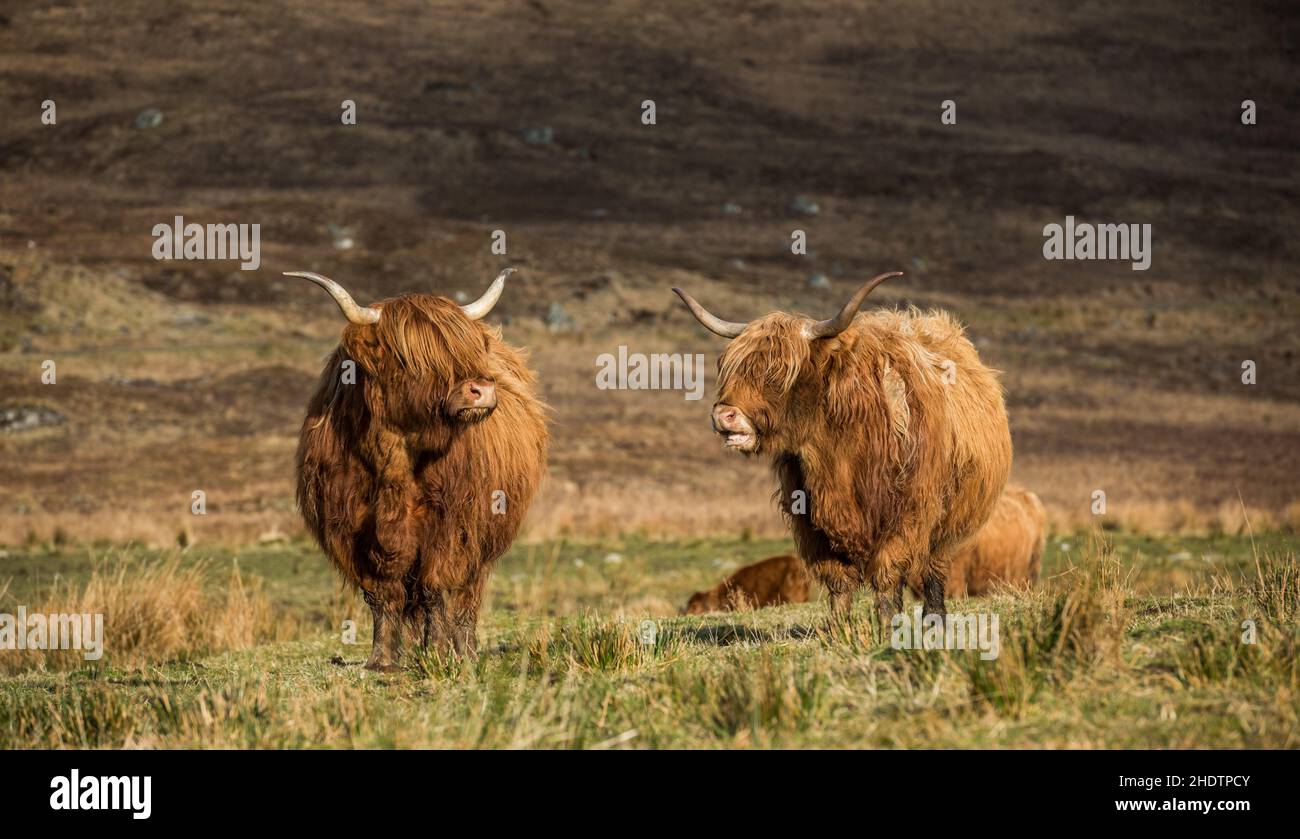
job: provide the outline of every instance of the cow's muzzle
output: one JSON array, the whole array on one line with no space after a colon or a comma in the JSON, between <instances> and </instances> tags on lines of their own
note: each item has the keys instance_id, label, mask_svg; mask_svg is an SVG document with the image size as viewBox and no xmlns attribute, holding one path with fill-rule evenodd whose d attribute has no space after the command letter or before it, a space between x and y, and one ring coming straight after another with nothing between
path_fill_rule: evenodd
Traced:
<instances>
[{"instance_id":1,"label":"cow's muzzle","mask_svg":"<svg viewBox=\"0 0 1300 839\"><path fill-rule=\"evenodd\" d=\"M495 384L481 379L473 379L461 383L453 391L448 403L448 413L457 420L463 422L476 422L485 419L491 414L497 403Z\"/></svg>"},{"instance_id":2,"label":"cow's muzzle","mask_svg":"<svg viewBox=\"0 0 1300 839\"><path fill-rule=\"evenodd\" d=\"M724 447L747 453L755 451L758 445L758 436L753 424L743 412L732 406L720 403L714 406L712 414L712 423L714 431L724 437Z\"/></svg>"}]
</instances>

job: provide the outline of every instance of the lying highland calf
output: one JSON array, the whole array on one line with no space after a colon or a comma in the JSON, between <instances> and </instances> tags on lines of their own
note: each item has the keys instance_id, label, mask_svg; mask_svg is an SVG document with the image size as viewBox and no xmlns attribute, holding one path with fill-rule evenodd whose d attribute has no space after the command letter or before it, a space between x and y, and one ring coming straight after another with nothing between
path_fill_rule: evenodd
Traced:
<instances>
[{"instance_id":1,"label":"lying highland calf","mask_svg":"<svg viewBox=\"0 0 1300 839\"><path fill-rule=\"evenodd\" d=\"M1046 538L1046 512L1038 497L1030 491L1016 487L1008 487L999 500L990 518L974 538L957 550L949 570L945 592L950 598L988 594L996 584L1028 589L1038 579ZM909 580L909 587L916 596L921 596L921 580L914 574Z\"/></svg>"},{"instance_id":2,"label":"lying highland calf","mask_svg":"<svg viewBox=\"0 0 1300 839\"><path fill-rule=\"evenodd\" d=\"M874 587L883 629L902 607L903 583L914 573L921 579L926 614L945 615L944 582L954 549L984 525L1006 483L1013 453L1001 387L994 371L984 366L960 326L944 312L890 311L856 314L870 291L894 273L880 275L864 285L835 317L821 322L777 311L745 324L716 318L682 290L674 290L704 327L731 341L719 361L718 399L712 410L712 425L730 450L768 456L780 485L777 498L810 573L828 589L833 617L847 617L855 593L863 584Z\"/></svg>"},{"instance_id":3,"label":"lying highland calf","mask_svg":"<svg viewBox=\"0 0 1300 839\"><path fill-rule=\"evenodd\" d=\"M326 363L303 425L297 455L297 502L307 526L347 583L361 590L374 618L374 643L367 667L375 670L397 667L404 623L418 627L425 644L462 655L475 652L477 612L493 563L510 546L543 472L548 443L542 405L534 394L534 379L521 352L502 342L499 331L481 323L501 294L508 271L501 274L479 301L463 306L443 297L411 293L361 308L339 284L316 274L294 273L327 289L350 322Z\"/></svg>"},{"instance_id":4,"label":"lying highland calf","mask_svg":"<svg viewBox=\"0 0 1300 839\"><path fill-rule=\"evenodd\" d=\"M801 560L794 556L785 555L768 558L741 568L710 590L694 593L685 607L682 614L703 614L708 612L751 609L793 603L808 602L810 581Z\"/></svg>"}]
</instances>

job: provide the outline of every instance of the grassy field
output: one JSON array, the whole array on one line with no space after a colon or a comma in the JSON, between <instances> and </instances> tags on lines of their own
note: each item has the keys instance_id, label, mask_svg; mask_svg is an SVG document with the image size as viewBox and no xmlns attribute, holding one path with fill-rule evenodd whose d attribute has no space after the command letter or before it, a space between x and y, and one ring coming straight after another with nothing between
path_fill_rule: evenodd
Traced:
<instances>
[{"instance_id":1,"label":"grassy field","mask_svg":"<svg viewBox=\"0 0 1300 839\"><path fill-rule=\"evenodd\" d=\"M1078 533L1052 537L1038 590L951 602L950 612L995 612L1000 618L1001 655L985 662L973 651L896 650L875 641L866 603L859 603L857 624L831 629L824 601L751 612L678 618L676 609L694 589L711 585L735 565L788 549L780 540L551 542L517 546L499 565L480 627L483 653L475 660L441 660L412 650L401 673L380 676L360 668L369 648L369 626L359 599L341 590L315 548L297 542L238 550L157 551L40 546L7 551L0 609L101 609L106 613L105 656L92 666L76 652L0 653L0 747L553 747L557 748L744 747L1213 747L1292 748L1300 746L1299 602L1293 533L1152 538L1127 533ZM344 620L357 619L357 643L342 642ZM1257 643L1241 643L1245 620L1256 622ZM654 622L653 643L641 637L646 620Z\"/></svg>"}]
</instances>

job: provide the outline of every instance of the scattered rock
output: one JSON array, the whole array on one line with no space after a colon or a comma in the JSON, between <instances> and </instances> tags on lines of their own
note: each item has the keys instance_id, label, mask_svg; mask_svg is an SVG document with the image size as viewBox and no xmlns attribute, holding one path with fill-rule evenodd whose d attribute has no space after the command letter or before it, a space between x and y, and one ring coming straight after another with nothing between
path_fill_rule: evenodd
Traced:
<instances>
[{"instance_id":1,"label":"scattered rock","mask_svg":"<svg viewBox=\"0 0 1300 839\"><path fill-rule=\"evenodd\" d=\"M732 258L728 260L728 265L734 269L741 270L745 268L746 264L742 258Z\"/></svg>"},{"instance_id":2,"label":"scattered rock","mask_svg":"<svg viewBox=\"0 0 1300 839\"><path fill-rule=\"evenodd\" d=\"M812 216L820 213L820 207L816 202L804 196L797 196L789 203L789 211L795 214Z\"/></svg>"},{"instance_id":3,"label":"scattered rock","mask_svg":"<svg viewBox=\"0 0 1300 839\"><path fill-rule=\"evenodd\" d=\"M553 302L549 305L545 320L546 324L549 330L554 331L566 331L574 328L575 324L571 317L559 302Z\"/></svg>"},{"instance_id":4,"label":"scattered rock","mask_svg":"<svg viewBox=\"0 0 1300 839\"><path fill-rule=\"evenodd\" d=\"M531 145L548 145L553 142L554 133L551 127L547 126L528 126L523 129L521 133L523 141Z\"/></svg>"},{"instance_id":5,"label":"scattered rock","mask_svg":"<svg viewBox=\"0 0 1300 839\"><path fill-rule=\"evenodd\" d=\"M1184 550L1170 555L1170 559L1176 561L1187 561L1192 558L1192 554L1189 552Z\"/></svg>"},{"instance_id":6,"label":"scattered rock","mask_svg":"<svg viewBox=\"0 0 1300 839\"><path fill-rule=\"evenodd\" d=\"M605 564L611 565L620 564L623 560L622 554L616 553L610 553L605 556L603 560Z\"/></svg>"},{"instance_id":7,"label":"scattered rock","mask_svg":"<svg viewBox=\"0 0 1300 839\"><path fill-rule=\"evenodd\" d=\"M459 290L454 293L454 300L458 303L463 305L471 301L467 291Z\"/></svg>"},{"instance_id":8,"label":"scattered rock","mask_svg":"<svg viewBox=\"0 0 1300 839\"><path fill-rule=\"evenodd\" d=\"M283 544L289 541L288 537L277 529L273 529L259 535L258 540L259 544Z\"/></svg>"},{"instance_id":9,"label":"scattered rock","mask_svg":"<svg viewBox=\"0 0 1300 839\"><path fill-rule=\"evenodd\" d=\"M354 246L354 240L351 230L331 223L328 228L334 247L340 250L351 250Z\"/></svg>"},{"instance_id":10,"label":"scattered rock","mask_svg":"<svg viewBox=\"0 0 1300 839\"><path fill-rule=\"evenodd\" d=\"M721 209L724 214L729 215L737 215L743 212L742 208L739 204L732 202L727 202L723 204Z\"/></svg>"},{"instance_id":11,"label":"scattered rock","mask_svg":"<svg viewBox=\"0 0 1300 839\"><path fill-rule=\"evenodd\" d=\"M0 431L11 433L15 433L33 430L40 428L61 425L67 421L65 417L57 412L41 406L20 405L0 407Z\"/></svg>"},{"instance_id":12,"label":"scattered rock","mask_svg":"<svg viewBox=\"0 0 1300 839\"><path fill-rule=\"evenodd\" d=\"M831 284L829 279L825 274L819 273L811 275L808 279L808 283L810 287L817 288L829 288Z\"/></svg>"},{"instance_id":13,"label":"scattered rock","mask_svg":"<svg viewBox=\"0 0 1300 839\"><path fill-rule=\"evenodd\" d=\"M914 270L921 271L925 270L926 266L926 261L920 257L912 257L911 264Z\"/></svg>"},{"instance_id":14,"label":"scattered rock","mask_svg":"<svg viewBox=\"0 0 1300 839\"><path fill-rule=\"evenodd\" d=\"M155 108L149 108L140 112L134 120L134 124L135 128L143 130L155 128L161 125L164 120L164 116L163 112Z\"/></svg>"},{"instance_id":15,"label":"scattered rock","mask_svg":"<svg viewBox=\"0 0 1300 839\"><path fill-rule=\"evenodd\" d=\"M207 315L197 312L187 312L176 315L171 321L172 325L178 327L187 327L207 325L211 323L211 318Z\"/></svg>"}]
</instances>

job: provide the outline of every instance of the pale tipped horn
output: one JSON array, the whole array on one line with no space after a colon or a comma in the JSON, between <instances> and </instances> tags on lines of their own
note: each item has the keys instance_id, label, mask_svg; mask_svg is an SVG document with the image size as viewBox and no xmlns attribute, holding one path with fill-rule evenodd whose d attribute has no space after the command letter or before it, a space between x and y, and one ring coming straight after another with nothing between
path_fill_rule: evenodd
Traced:
<instances>
[{"instance_id":1,"label":"pale tipped horn","mask_svg":"<svg viewBox=\"0 0 1300 839\"><path fill-rule=\"evenodd\" d=\"M737 337L746 327L748 323L725 321L713 315L682 289L674 287L672 291L678 295L698 321L709 330L722 337L730 339Z\"/></svg>"},{"instance_id":2,"label":"pale tipped horn","mask_svg":"<svg viewBox=\"0 0 1300 839\"><path fill-rule=\"evenodd\" d=\"M852 322L862 304L874 288L890 278L902 276L903 272L896 271L881 274L866 282L833 318L812 324L804 329L804 337L810 340L833 337L844 331Z\"/></svg>"},{"instance_id":3,"label":"pale tipped horn","mask_svg":"<svg viewBox=\"0 0 1300 839\"><path fill-rule=\"evenodd\" d=\"M373 324L379 321L381 314L381 310L374 307L360 307L348 292L339 284L331 279L315 273L307 272L284 272L285 276L305 278L324 288L336 302L343 313L350 322L356 324Z\"/></svg>"},{"instance_id":4,"label":"pale tipped horn","mask_svg":"<svg viewBox=\"0 0 1300 839\"><path fill-rule=\"evenodd\" d=\"M486 316L492 309L500 297L504 289L506 277L517 269L507 268L498 274L494 281L479 299L469 304L462 305L461 308L465 315L472 320L479 320Z\"/></svg>"}]
</instances>

